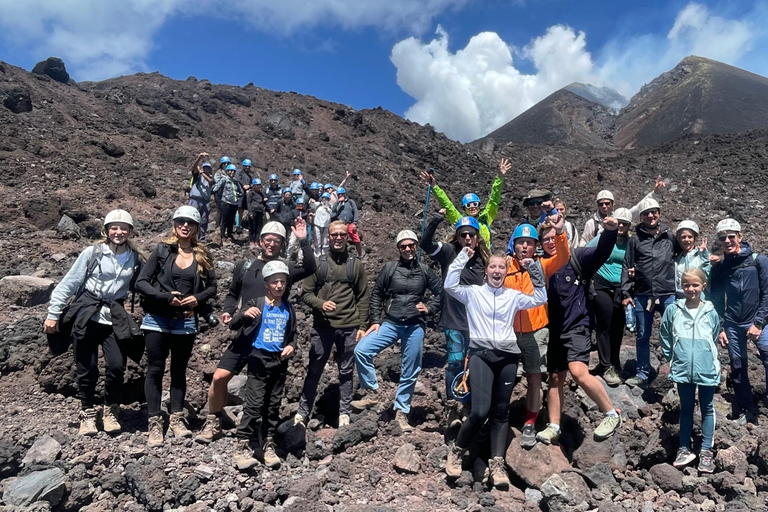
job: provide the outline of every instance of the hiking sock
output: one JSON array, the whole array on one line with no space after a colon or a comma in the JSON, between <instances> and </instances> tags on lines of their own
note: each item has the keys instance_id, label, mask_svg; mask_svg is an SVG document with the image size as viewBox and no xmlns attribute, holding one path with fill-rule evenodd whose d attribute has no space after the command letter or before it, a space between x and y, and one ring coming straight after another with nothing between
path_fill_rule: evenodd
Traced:
<instances>
[{"instance_id":1,"label":"hiking sock","mask_svg":"<svg viewBox=\"0 0 768 512\"><path fill-rule=\"evenodd\" d=\"M536 421L538 416L538 412L534 412L527 410L526 411L526 418L524 424L535 424Z\"/></svg>"},{"instance_id":2,"label":"hiking sock","mask_svg":"<svg viewBox=\"0 0 768 512\"><path fill-rule=\"evenodd\" d=\"M613 416L614 417L618 416L618 414L614 407L613 409L610 410L605 412L604 415L605 417L609 417Z\"/></svg>"}]
</instances>

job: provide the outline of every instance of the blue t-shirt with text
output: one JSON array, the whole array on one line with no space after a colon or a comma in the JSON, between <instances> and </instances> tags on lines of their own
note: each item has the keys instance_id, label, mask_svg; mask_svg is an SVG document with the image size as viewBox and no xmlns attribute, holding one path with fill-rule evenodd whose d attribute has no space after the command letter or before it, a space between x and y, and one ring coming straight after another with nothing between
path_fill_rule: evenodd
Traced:
<instances>
[{"instance_id":1,"label":"blue t-shirt with text","mask_svg":"<svg viewBox=\"0 0 768 512\"><path fill-rule=\"evenodd\" d=\"M284 342L287 326L290 316L287 306L282 301L279 306L272 306L265 303L262 315L262 321L258 333L253 342L253 347L272 352L281 352L284 347Z\"/></svg>"}]
</instances>

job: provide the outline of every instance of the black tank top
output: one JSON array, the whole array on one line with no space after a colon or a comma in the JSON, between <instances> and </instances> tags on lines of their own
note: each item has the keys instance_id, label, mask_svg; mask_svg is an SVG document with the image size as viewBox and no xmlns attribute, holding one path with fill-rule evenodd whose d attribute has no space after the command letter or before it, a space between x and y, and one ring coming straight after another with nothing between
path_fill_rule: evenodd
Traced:
<instances>
[{"instance_id":1,"label":"black tank top","mask_svg":"<svg viewBox=\"0 0 768 512\"><path fill-rule=\"evenodd\" d=\"M172 277L177 291L181 293L183 298L192 294L194 284L195 274L197 270L197 262L193 259L193 263L185 269L181 269L174 260L173 264L172 271Z\"/></svg>"}]
</instances>

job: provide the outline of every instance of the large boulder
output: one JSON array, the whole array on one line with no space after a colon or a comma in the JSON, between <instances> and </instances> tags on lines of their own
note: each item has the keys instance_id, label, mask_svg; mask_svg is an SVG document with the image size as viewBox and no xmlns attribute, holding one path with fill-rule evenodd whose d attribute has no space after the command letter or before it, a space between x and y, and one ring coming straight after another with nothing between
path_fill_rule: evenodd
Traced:
<instances>
[{"instance_id":1,"label":"large boulder","mask_svg":"<svg viewBox=\"0 0 768 512\"><path fill-rule=\"evenodd\" d=\"M512 439L506 453L506 462L511 472L517 476L529 485L540 488L551 476L572 468L559 445L547 445L539 442L532 449L526 449L520 446L521 433L517 429L511 428Z\"/></svg>"},{"instance_id":2,"label":"large boulder","mask_svg":"<svg viewBox=\"0 0 768 512\"><path fill-rule=\"evenodd\" d=\"M46 75L54 80L64 84L69 84L70 80L70 77L67 71L64 63L60 58L54 57L49 57L49 58L36 64L32 70L32 74Z\"/></svg>"},{"instance_id":3,"label":"large boulder","mask_svg":"<svg viewBox=\"0 0 768 512\"><path fill-rule=\"evenodd\" d=\"M57 505L61 500L66 490L66 485L63 471L57 467L45 470L33 472L21 477L11 479L4 485L3 500L7 505L18 507L26 507L37 501L47 501L53 506Z\"/></svg>"},{"instance_id":4,"label":"large boulder","mask_svg":"<svg viewBox=\"0 0 768 512\"><path fill-rule=\"evenodd\" d=\"M654 465L650 470L650 474L655 484L664 492L673 491L681 492L683 488L682 481L683 473L671 465L666 463Z\"/></svg>"},{"instance_id":5,"label":"large boulder","mask_svg":"<svg viewBox=\"0 0 768 512\"><path fill-rule=\"evenodd\" d=\"M81 235L81 231L78 225L71 217L67 215L63 215L60 220L56 228L57 232L65 239L79 239Z\"/></svg>"},{"instance_id":6,"label":"large boulder","mask_svg":"<svg viewBox=\"0 0 768 512\"><path fill-rule=\"evenodd\" d=\"M0 293L7 301L22 307L31 307L48 302L56 283L51 279L22 275L17 276L6 276L0 280Z\"/></svg>"},{"instance_id":7,"label":"large boulder","mask_svg":"<svg viewBox=\"0 0 768 512\"><path fill-rule=\"evenodd\" d=\"M32 105L30 93L27 89L19 86L4 86L0 92L0 99L5 107L16 114L32 111Z\"/></svg>"}]
</instances>

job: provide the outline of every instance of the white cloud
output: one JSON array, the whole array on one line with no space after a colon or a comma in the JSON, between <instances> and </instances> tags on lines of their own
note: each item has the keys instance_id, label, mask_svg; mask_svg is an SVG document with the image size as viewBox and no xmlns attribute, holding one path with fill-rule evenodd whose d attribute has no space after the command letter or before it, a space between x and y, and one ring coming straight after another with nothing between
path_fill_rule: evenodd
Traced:
<instances>
[{"instance_id":1,"label":"white cloud","mask_svg":"<svg viewBox=\"0 0 768 512\"><path fill-rule=\"evenodd\" d=\"M93 80L146 70L145 62L154 47L153 40L166 22L174 16L191 15L223 17L237 23L250 25L261 31L284 35L294 33L300 29L321 26L339 27L345 30L372 27L394 32L420 33L428 27L436 15L448 9L461 7L467 0L321 0L199 0L195 3L178 0L0 0L0 36L19 49L28 52L38 60L52 55L61 57L77 80Z\"/></svg>"},{"instance_id":2,"label":"white cloud","mask_svg":"<svg viewBox=\"0 0 768 512\"><path fill-rule=\"evenodd\" d=\"M574 81L612 87L629 98L644 84L673 67L684 57L692 54L710 58L734 65L741 65L755 72L768 71L768 65L758 50L768 41L768 33L759 27L768 26L768 12L758 1L751 12L739 19L730 19L716 15L705 5L690 3L679 12L667 33L635 35L611 40L598 51L595 60L587 50L585 34L561 25L551 27L516 54L534 64L535 73L523 74L514 66L512 47L493 32L484 32L474 36L464 48L452 53L448 50L448 34L439 28L435 38L426 43L412 37L395 44L390 58L397 70L397 84L417 102L405 112L406 117L417 122L431 124L451 138L466 142L481 137L501 126L556 90Z\"/></svg>"}]
</instances>

